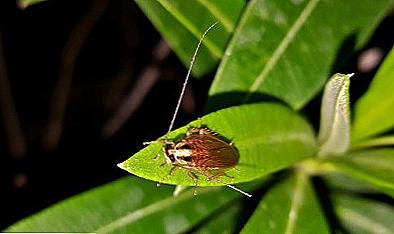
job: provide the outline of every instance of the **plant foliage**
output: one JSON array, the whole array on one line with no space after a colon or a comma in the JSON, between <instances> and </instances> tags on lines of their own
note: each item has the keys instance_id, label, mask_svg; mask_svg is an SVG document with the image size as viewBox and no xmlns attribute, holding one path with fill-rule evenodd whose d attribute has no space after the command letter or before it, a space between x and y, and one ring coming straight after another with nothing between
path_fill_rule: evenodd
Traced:
<instances>
[{"instance_id":1,"label":"plant foliage","mask_svg":"<svg viewBox=\"0 0 394 234\"><path fill-rule=\"evenodd\" d=\"M232 5L225 0L151 0L135 0L186 65L197 41L208 26L217 20L222 27L208 35L198 59L195 74L200 75L212 70L217 62L221 61L209 93L207 109L218 109L160 138L180 141L189 127L205 126L232 142L239 153L239 162L235 168L226 171L227 177L209 181L199 175L199 187L218 186L197 189L197 196L193 195L193 189L186 189L176 197L172 197L172 187L164 185L158 189L150 180L177 185L194 185L193 180L187 177L183 168L168 177L169 166L160 166L164 159L160 141L151 144L122 163L120 167L144 179L131 176L108 184L68 199L16 223L4 231L23 232L86 232L181 233L185 232L208 233L327 233L331 232L370 233L390 233L393 229L394 211L392 207L380 201L364 198L359 194L372 193L394 199L394 149L387 147L394 144L393 137L376 136L390 130L394 126L393 111L393 51L387 57L366 93L356 102L354 123L350 123L349 93L350 75L334 74L325 87L322 102L320 132L316 134L310 124L297 110L303 107L319 92L338 65L345 63L351 52L362 47L385 14L394 5L392 0L333 1L309 0L277 1L266 0L236 1ZM226 183L235 184L254 195L246 201L238 193L222 186ZM329 193L317 193L313 181L316 176L327 185Z\"/></svg>"}]
</instances>

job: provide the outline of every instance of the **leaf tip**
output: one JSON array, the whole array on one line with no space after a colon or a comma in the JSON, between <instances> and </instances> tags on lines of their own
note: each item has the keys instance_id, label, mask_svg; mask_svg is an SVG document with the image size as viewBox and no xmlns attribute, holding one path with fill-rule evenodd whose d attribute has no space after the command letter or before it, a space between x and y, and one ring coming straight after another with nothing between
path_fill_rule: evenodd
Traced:
<instances>
[{"instance_id":1,"label":"leaf tip","mask_svg":"<svg viewBox=\"0 0 394 234\"><path fill-rule=\"evenodd\" d=\"M351 74L347 74L348 78L350 78L356 73L349 73Z\"/></svg>"},{"instance_id":2,"label":"leaf tip","mask_svg":"<svg viewBox=\"0 0 394 234\"><path fill-rule=\"evenodd\" d=\"M118 163L117 166L118 167L124 170L126 170L126 169L123 162L122 163Z\"/></svg>"}]
</instances>

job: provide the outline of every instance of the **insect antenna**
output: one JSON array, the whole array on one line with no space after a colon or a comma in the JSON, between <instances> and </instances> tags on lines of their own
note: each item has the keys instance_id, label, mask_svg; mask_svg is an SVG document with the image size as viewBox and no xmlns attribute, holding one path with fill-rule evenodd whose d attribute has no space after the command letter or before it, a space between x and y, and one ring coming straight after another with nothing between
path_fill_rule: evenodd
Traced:
<instances>
[{"instance_id":1,"label":"insect antenna","mask_svg":"<svg viewBox=\"0 0 394 234\"><path fill-rule=\"evenodd\" d=\"M228 184L222 181L215 177L209 177L208 179L207 175L199 171L193 171L193 173L196 173L201 175L207 177L207 180L211 181L215 181L220 183L240 193L250 198L251 196L252 198L252 195L234 186L230 184Z\"/></svg>"},{"instance_id":2,"label":"insect antenna","mask_svg":"<svg viewBox=\"0 0 394 234\"><path fill-rule=\"evenodd\" d=\"M250 198L251 196L252 198L252 195L234 186L229 184L225 184L226 186L244 195L245 195Z\"/></svg>"},{"instance_id":3,"label":"insect antenna","mask_svg":"<svg viewBox=\"0 0 394 234\"><path fill-rule=\"evenodd\" d=\"M218 22L214 22L210 27L208 27L201 37L190 62L190 66L188 70L187 74L183 83L181 92L174 112L167 132L168 134L172 129L181 103L187 86L190 75L196 59L197 55L202 44L203 40L206 36L210 30L218 24Z\"/></svg>"},{"instance_id":4,"label":"insect antenna","mask_svg":"<svg viewBox=\"0 0 394 234\"><path fill-rule=\"evenodd\" d=\"M224 185L244 195L250 198L251 196L252 198L252 195L234 186L230 184L225 183L220 180L216 178L211 178L210 180L216 181L223 184Z\"/></svg>"},{"instance_id":5,"label":"insect antenna","mask_svg":"<svg viewBox=\"0 0 394 234\"><path fill-rule=\"evenodd\" d=\"M167 134L171 131L174 125L175 120L181 104L182 100L184 96L185 92L195 61L204 39L207 35L210 30L218 24L218 22L216 22L209 26L203 34L199 41L191 59L189 68L187 74L183 83L180 95L178 99L176 107L172 116L172 118L168 129ZM147 142L143 142L143 145L147 145L157 142L155 141L151 141Z\"/></svg>"}]
</instances>

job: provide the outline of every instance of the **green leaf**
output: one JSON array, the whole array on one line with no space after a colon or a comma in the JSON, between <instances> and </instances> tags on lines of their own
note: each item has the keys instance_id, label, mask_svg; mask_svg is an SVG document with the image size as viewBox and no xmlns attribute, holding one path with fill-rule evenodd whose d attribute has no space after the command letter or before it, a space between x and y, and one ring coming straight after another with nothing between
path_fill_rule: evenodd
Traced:
<instances>
[{"instance_id":1,"label":"green leaf","mask_svg":"<svg viewBox=\"0 0 394 234\"><path fill-rule=\"evenodd\" d=\"M215 214L214 214L206 221L202 227L192 233L199 234L221 234L236 233L237 222L242 215L243 209L242 203L238 200L237 202L228 206L224 207Z\"/></svg>"},{"instance_id":2,"label":"green leaf","mask_svg":"<svg viewBox=\"0 0 394 234\"><path fill-rule=\"evenodd\" d=\"M158 189L154 183L134 177L129 176L124 178L73 197L52 206L13 225L4 231L11 232L86 232L111 233L115 232L130 233L180 233L186 231L204 219L208 215L240 196L237 192L224 188L206 188L198 190L198 195L194 196L192 188L175 199L172 195L173 186L163 186ZM249 185L244 189L255 189L262 181Z\"/></svg>"},{"instance_id":3,"label":"green leaf","mask_svg":"<svg viewBox=\"0 0 394 234\"><path fill-rule=\"evenodd\" d=\"M199 186L206 186L223 185L224 182L230 184L250 181L287 167L306 158L314 155L316 151L315 141L313 132L309 124L295 112L290 109L279 104L271 103L263 103L261 104L251 104L228 108L206 115L199 120L193 122L188 125L174 131L162 138L173 140L178 139L184 135L189 127L194 126L194 127L205 126L217 133L233 142L235 147L239 153L239 161L235 168L231 168L225 172L229 177L224 176L220 178L220 182L212 180L208 181L201 175L199 181ZM179 169L171 176L167 176L171 167L167 165L163 167L159 166L163 163L164 159L160 143L156 142L143 149L121 164L120 167L136 175L144 178L169 184L188 185L194 186L194 180L185 175L185 169ZM160 160L153 160L154 157L160 153Z\"/></svg>"},{"instance_id":4,"label":"green leaf","mask_svg":"<svg viewBox=\"0 0 394 234\"><path fill-rule=\"evenodd\" d=\"M366 93L358 100L355 106L355 116L352 134L353 141L358 141L384 132L394 127L394 109L394 97L393 93L394 87L394 50L393 48L379 69Z\"/></svg>"},{"instance_id":5,"label":"green leaf","mask_svg":"<svg viewBox=\"0 0 394 234\"><path fill-rule=\"evenodd\" d=\"M374 149L350 153L344 157L332 157L327 160L331 165L334 169L348 175L368 183L382 190L391 196L394 195L394 149L386 148L388 149Z\"/></svg>"},{"instance_id":6,"label":"green leaf","mask_svg":"<svg viewBox=\"0 0 394 234\"><path fill-rule=\"evenodd\" d=\"M361 149L365 148L387 146L394 145L394 135L386 135L384 136L378 137L370 139L363 140L352 144L352 149Z\"/></svg>"},{"instance_id":7,"label":"green leaf","mask_svg":"<svg viewBox=\"0 0 394 234\"><path fill-rule=\"evenodd\" d=\"M245 0L232 0L231 5L225 0L190 0L186 1L182 0L137 0L135 1L170 45L182 62L188 67L193 53L199 40L206 29L217 20L220 24L213 29L203 41L204 46L200 50L193 72L194 75L199 76L212 70L216 66L217 62L222 56L225 48L245 3Z\"/></svg>"},{"instance_id":8,"label":"green leaf","mask_svg":"<svg viewBox=\"0 0 394 234\"><path fill-rule=\"evenodd\" d=\"M370 193L368 194L375 193L373 194L380 193L380 192L373 187L371 185L361 181L349 176L345 175L341 173L332 172L330 173L324 174L323 178L326 184L331 188L333 188L340 191L349 191L357 193Z\"/></svg>"},{"instance_id":9,"label":"green leaf","mask_svg":"<svg viewBox=\"0 0 394 234\"><path fill-rule=\"evenodd\" d=\"M248 5L231 40L220 65L214 81L209 93L211 96L237 92L245 93L239 102L246 101L254 94L268 94L285 101L296 109L302 108L323 86L327 77L329 77L336 61L343 62L354 47L359 48L365 43L372 31L387 11L391 8L393 1L389 0L376 1L372 0L339 0L323 1L319 0L301 1L281 1L251 0Z\"/></svg>"},{"instance_id":10,"label":"green leaf","mask_svg":"<svg viewBox=\"0 0 394 234\"><path fill-rule=\"evenodd\" d=\"M244 227L241 233L284 233L288 234L293 233L317 233L321 234L325 233L329 233L329 230L323 214L320 208L312 187L307 176L303 174L299 173L298 174L290 177L276 185L265 194L252 216Z\"/></svg>"},{"instance_id":11,"label":"green leaf","mask_svg":"<svg viewBox=\"0 0 394 234\"><path fill-rule=\"evenodd\" d=\"M354 74L347 75L339 74L335 74L326 85L323 95L322 101L320 121L319 140L319 156L336 155L341 155L348 151L350 144L350 120L349 97L349 93L350 77Z\"/></svg>"},{"instance_id":12,"label":"green leaf","mask_svg":"<svg viewBox=\"0 0 394 234\"><path fill-rule=\"evenodd\" d=\"M351 233L364 234L376 233L383 234L392 234L394 229L394 208L386 204L354 196L342 195L336 194L338 195L333 196L334 209L344 227Z\"/></svg>"}]
</instances>

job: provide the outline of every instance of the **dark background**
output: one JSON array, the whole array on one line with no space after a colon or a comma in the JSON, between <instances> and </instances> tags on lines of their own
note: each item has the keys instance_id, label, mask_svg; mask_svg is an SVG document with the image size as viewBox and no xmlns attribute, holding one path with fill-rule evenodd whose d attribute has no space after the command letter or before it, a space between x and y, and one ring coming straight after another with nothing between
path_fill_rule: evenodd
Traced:
<instances>
[{"instance_id":1,"label":"dark background","mask_svg":"<svg viewBox=\"0 0 394 234\"><path fill-rule=\"evenodd\" d=\"M0 117L0 230L25 217L70 196L113 180L127 173L117 168L116 164L124 160L142 148L142 142L155 139L166 132L186 70L175 55L171 53L161 60L157 68L160 73L159 79L148 93L142 93L144 101L138 106L137 110L112 137L102 137L103 126L116 111L127 96L144 69L156 61L152 61L152 52L160 40L160 35L132 0L111 0L81 1L59 0L48 1L23 9L14 1L2 1L0 3L0 27L8 79L26 145L26 153L11 153L4 124L5 114ZM87 31L87 39L83 42L75 60L70 91L60 139L56 147L49 147L43 142L54 89L60 75L63 61L61 57L65 47L70 40L78 40L78 36L72 39L70 35L95 4L106 4L93 27ZM192 80L179 116L175 126L181 126L202 113L209 85L215 72L199 80ZM393 46L393 18L391 13L383 22L373 36L366 48L379 47L384 56ZM351 90L352 104L365 90L377 68L373 68L357 76L352 82ZM318 127L320 97L316 97L302 112ZM338 67L337 71L348 72L357 71L359 53L354 53L346 67Z\"/></svg>"}]
</instances>

